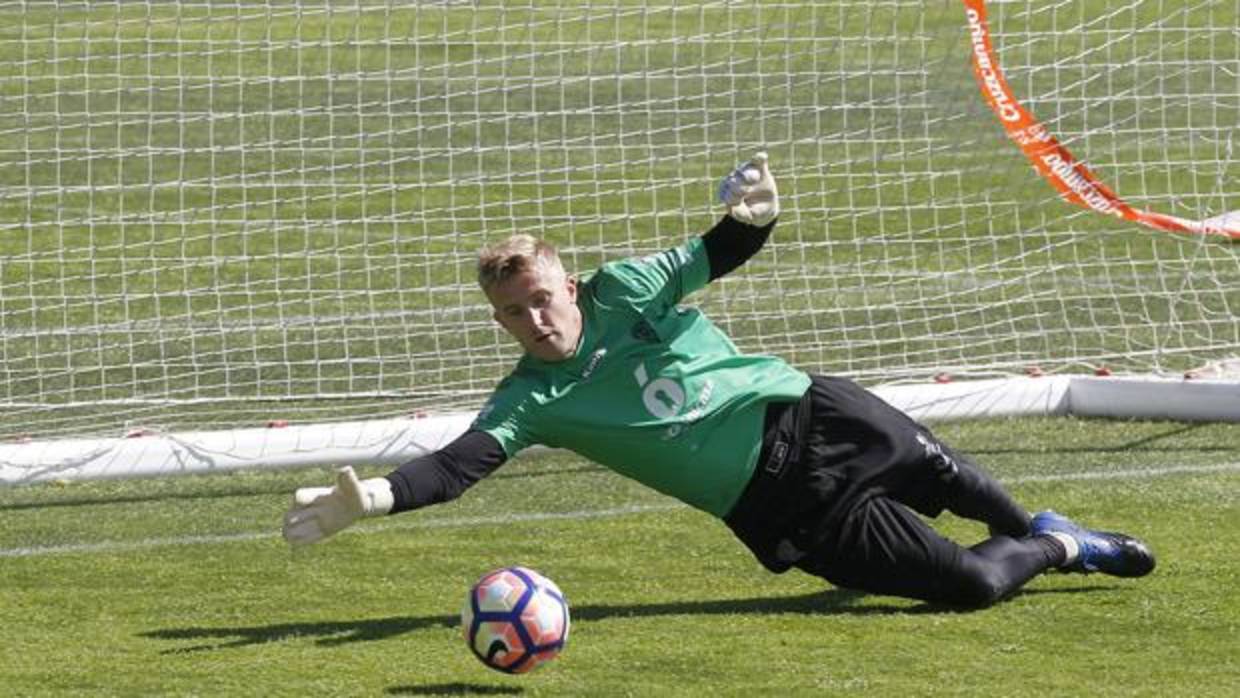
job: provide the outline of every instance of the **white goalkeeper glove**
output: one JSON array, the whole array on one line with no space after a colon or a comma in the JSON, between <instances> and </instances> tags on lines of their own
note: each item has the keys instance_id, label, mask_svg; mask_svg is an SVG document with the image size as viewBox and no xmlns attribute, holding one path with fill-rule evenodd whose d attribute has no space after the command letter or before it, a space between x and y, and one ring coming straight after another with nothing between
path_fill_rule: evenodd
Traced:
<instances>
[{"instance_id":1,"label":"white goalkeeper glove","mask_svg":"<svg viewBox=\"0 0 1240 698\"><path fill-rule=\"evenodd\" d=\"M719 188L718 195L720 202L727 206L728 215L741 222L763 228L779 215L779 206L777 188L768 166L768 157L766 152L758 152L747 162L739 166L723 179Z\"/></svg>"},{"instance_id":2,"label":"white goalkeeper glove","mask_svg":"<svg viewBox=\"0 0 1240 698\"><path fill-rule=\"evenodd\" d=\"M346 466L337 470L336 484L332 487L314 487L300 488L295 491L293 505L284 517L283 536L290 545L299 546L311 544L330 536L354 523L358 518L386 515L393 506L394 498L389 481L384 478L375 478L359 481L351 466Z\"/></svg>"}]
</instances>

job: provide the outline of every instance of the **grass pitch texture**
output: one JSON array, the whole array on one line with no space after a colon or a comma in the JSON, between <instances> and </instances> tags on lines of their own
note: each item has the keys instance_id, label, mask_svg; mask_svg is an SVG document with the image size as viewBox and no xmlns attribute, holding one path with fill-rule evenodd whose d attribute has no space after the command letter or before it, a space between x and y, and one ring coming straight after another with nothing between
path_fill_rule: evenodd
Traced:
<instances>
[{"instance_id":1,"label":"grass pitch texture","mask_svg":"<svg viewBox=\"0 0 1240 698\"><path fill-rule=\"evenodd\" d=\"M673 245L714 222L713 183L757 147L771 152L785 211L776 236L758 259L695 298L746 350L779 353L803 367L867 381L1018 372L1032 362L1048 370L1180 371L1233 355L1240 344L1240 247L1144 231L1061 203L994 123L969 72L965 17L959 2L708 3L0 2L0 437L114 436L138 425L171 430L259 426L271 419L331 420L477 407L516 356L472 285L472 255L481 243L520 230L546 234L576 269ZM1240 692L1237 432L1224 427L1053 420L944 427L943 436L993 467L1025 502L1147 537L1161 564L1147 580L1049 575L998 608L962 615L894 599L856 596L799 574L767 575L719 524L589 464L557 453L514 462L451 506L367 523L321 546L292 554L278 538L278 522L294 487L327 482L325 470L0 489L0 692L15 695L1151 695L1233 696ZM1233 139L1240 113L1240 40L1235 2L992 2L993 31L1013 89L1074 153L1133 204L1196 219L1240 208ZM531 677L507 678L484 669L465 648L456 619L467 588L488 568L525 563L560 583L574 609L573 633L563 657ZM980 528L950 519L946 530L973 541Z\"/></svg>"},{"instance_id":2,"label":"grass pitch texture","mask_svg":"<svg viewBox=\"0 0 1240 698\"><path fill-rule=\"evenodd\" d=\"M1037 579L1015 598L983 612L958 613L900 599L857 595L796 572L776 577L763 571L719 523L585 462L558 453L518 459L450 505L365 523L319 546L292 553L278 537L278 523L293 487L325 482L325 470L33 486L0 490L0 631L5 649L0 682L8 695L180 695L225 696L389 695L641 696L878 695L1235 696L1240 689L1240 597L1235 552L1240 546L1240 434L1233 427L1054 419L942 425L937 432L986 464L1031 508L1054 508L1089 523L1142 535L1159 555L1158 570L1140 581L1055 573ZM526 677L507 677L483 667L464 645L458 616L466 591L482 572L519 563L546 573L562 587L573 609L572 632L564 655ZM980 526L945 515L942 528L966 543L985 536Z\"/></svg>"}]
</instances>

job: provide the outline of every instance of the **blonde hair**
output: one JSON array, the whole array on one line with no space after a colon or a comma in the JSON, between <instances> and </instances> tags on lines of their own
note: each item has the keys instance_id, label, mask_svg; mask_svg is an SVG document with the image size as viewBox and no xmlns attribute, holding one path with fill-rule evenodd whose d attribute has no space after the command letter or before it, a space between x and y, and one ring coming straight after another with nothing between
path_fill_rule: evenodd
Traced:
<instances>
[{"instance_id":1,"label":"blonde hair","mask_svg":"<svg viewBox=\"0 0 1240 698\"><path fill-rule=\"evenodd\" d=\"M485 247L479 252L477 270L478 282L482 289L486 291L522 272L541 266L546 268L563 272L563 268L556 249L552 244L528 234L515 234L498 243Z\"/></svg>"}]
</instances>

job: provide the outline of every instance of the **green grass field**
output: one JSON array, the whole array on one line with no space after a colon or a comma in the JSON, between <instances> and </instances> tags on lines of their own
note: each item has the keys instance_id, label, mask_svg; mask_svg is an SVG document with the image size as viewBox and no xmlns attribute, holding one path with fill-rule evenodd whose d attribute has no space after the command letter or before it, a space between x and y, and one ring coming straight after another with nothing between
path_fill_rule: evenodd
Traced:
<instances>
[{"instance_id":1,"label":"green grass field","mask_svg":"<svg viewBox=\"0 0 1240 698\"><path fill-rule=\"evenodd\" d=\"M182 430L401 415L416 409L476 409L515 357L471 281L477 246L515 231L535 231L560 244L574 270L676 244L716 220L715 181L758 146L771 150L785 214L762 255L693 298L746 349L780 354L799 367L876 382L952 373L991 376L1038 364L1050 371L1180 371L1236 354L1240 345L1240 247L1145 231L1063 204L1004 137L969 74L967 31L960 2L842 0L829 3L250 1L73 3L0 1L0 439L119 435L130 427ZM1235 426L1062 420L943 425L946 439L991 466L1031 508L1047 507L1148 538L1161 566L1144 581L1050 575L995 609L965 614L841 591L799 574L767 575L718 522L563 453L516 461L451 505L363 525L320 546L292 553L278 537L279 520L295 487L328 482L326 469L0 488L0 696L709 695L1240 696L1240 433ZM1232 140L1240 115L1240 48L1235 1L1064 0L1051 5L991 2L1015 89L1068 146L1134 204L1196 219L1240 208ZM467 587L489 568L518 563L539 569L563 586L575 615L566 655L530 677L509 678L484 669L463 646L456 618ZM981 528L947 517L944 528L972 542Z\"/></svg>"},{"instance_id":2,"label":"green grass field","mask_svg":"<svg viewBox=\"0 0 1240 698\"><path fill-rule=\"evenodd\" d=\"M900 599L855 595L796 572L769 575L713 520L571 456L550 453L515 461L450 505L371 522L309 549L292 553L278 537L278 523L293 488L328 480L324 470L18 488L0 491L0 618L5 650L0 676L5 695L361 696L365 695L692 696L705 695L1235 696L1240 686L1240 432L1234 426L1099 422L1059 419L940 424L939 433L990 466L1030 508L1054 508L1092 523L1140 534L1156 549L1160 567L1145 580L1054 574L1033 581L1021 595L988 610L961 614ZM569 597L574 616L569 646L561 658L525 677L507 677L485 668L469 653L460 636L458 614L466 589L483 571L514 563L530 565L555 579ZM944 516L943 527L966 542L983 536L980 526Z\"/></svg>"}]
</instances>

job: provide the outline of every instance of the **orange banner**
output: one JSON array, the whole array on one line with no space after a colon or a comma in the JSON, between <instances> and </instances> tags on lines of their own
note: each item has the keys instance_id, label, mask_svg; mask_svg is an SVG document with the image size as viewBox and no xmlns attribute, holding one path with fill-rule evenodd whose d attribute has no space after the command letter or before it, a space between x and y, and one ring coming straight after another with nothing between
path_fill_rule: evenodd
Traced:
<instances>
[{"instance_id":1,"label":"orange banner","mask_svg":"<svg viewBox=\"0 0 1240 698\"><path fill-rule=\"evenodd\" d=\"M1240 241L1240 211L1200 221L1196 221L1134 208L1099 180L1084 164L1080 162L1017 100L1003 74L994 50L986 18L986 4L984 0L964 0L970 33L973 70L985 100L1003 125L1009 137L1018 145L1037 171L1058 190L1065 200L1101 213L1129 220L1161 231L1218 236Z\"/></svg>"}]
</instances>

